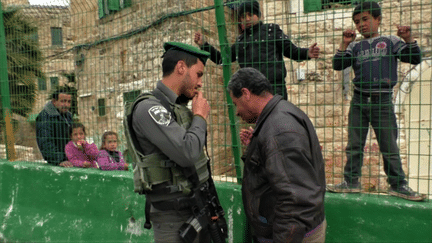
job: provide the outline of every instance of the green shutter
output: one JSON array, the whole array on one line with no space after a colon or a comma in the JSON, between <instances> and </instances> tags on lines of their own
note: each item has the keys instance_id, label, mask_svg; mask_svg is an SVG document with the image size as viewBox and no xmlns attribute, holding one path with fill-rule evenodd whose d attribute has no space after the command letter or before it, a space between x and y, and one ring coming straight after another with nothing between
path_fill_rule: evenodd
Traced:
<instances>
[{"instance_id":1,"label":"green shutter","mask_svg":"<svg viewBox=\"0 0 432 243\"><path fill-rule=\"evenodd\" d=\"M105 16L104 9L104 0L98 0L98 8L99 18L103 18Z\"/></svg>"},{"instance_id":2,"label":"green shutter","mask_svg":"<svg viewBox=\"0 0 432 243\"><path fill-rule=\"evenodd\" d=\"M123 8L126 8L131 6L132 4L132 0L124 0Z\"/></svg>"},{"instance_id":3,"label":"green shutter","mask_svg":"<svg viewBox=\"0 0 432 243\"><path fill-rule=\"evenodd\" d=\"M105 107L105 99L98 99L98 106L99 116L104 116L106 114Z\"/></svg>"},{"instance_id":4,"label":"green shutter","mask_svg":"<svg viewBox=\"0 0 432 243\"><path fill-rule=\"evenodd\" d=\"M111 10L117 11L120 10L120 0L108 0L108 9Z\"/></svg>"},{"instance_id":5,"label":"green shutter","mask_svg":"<svg viewBox=\"0 0 432 243\"><path fill-rule=\"evenodd\" d=\"M322 8L322 4L321 0L305 0L303 1L304 5L304 12L307 13L316 11L320 11Z\"/></svg>"},{"instance_id":6,"label":"green shutter","mask_svg":"<svg viewBox=\"0 0 432 243\"><path fill-rule=\"evenodd\" d=\"M56 88L59 84L59 80L58 77L50 77L51 89L52 89Z\"/></svg>"},{"instance_id":7,"label":"green shutter","mask_svg":"<svg viewBox=\"0 0 432 243\"><path fill-rule=\"evenodd\" d=\"M60 45L60 46L63 45L62 36L62 28L58 27L51 27L51 31L52 43L53 46Z\"/></svg>"},{"instance_id":8,"label":"green shutter","mask_svg":"<svg viewBox=\"0 0 432 243\"><path fill-rule=\"evenodd\" d=\"M46 80L42 78L38 78L38 90L42 91L47 90Z\"/></svg>"}]
</instances>

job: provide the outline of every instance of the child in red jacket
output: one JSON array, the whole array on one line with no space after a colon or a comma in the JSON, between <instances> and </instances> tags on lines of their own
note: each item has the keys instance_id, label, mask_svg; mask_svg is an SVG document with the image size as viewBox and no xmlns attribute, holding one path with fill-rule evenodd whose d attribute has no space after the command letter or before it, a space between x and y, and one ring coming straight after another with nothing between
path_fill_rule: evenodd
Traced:
<instances>
[{"instance_id":1,"label":"child in red jacket","mask_svg":"<svg viewBox=\"0 0 432 243\"><path fill-rule=\"evenodd\" d=\"M68 159L73 165L74 167L91 168L98 168L96 160L99 152L97 146L93 143L88 143L85 139L85 128L83 124L79 123L75 123L71 126L70 133L71 140L65 147L65 152Z\"/></svg>"}]
</instances>

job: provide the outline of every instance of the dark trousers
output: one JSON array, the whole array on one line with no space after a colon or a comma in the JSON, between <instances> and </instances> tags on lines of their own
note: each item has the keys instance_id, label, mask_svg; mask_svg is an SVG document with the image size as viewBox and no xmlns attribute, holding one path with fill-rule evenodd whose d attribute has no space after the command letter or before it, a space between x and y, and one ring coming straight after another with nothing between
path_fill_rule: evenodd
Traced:
<instances>
[{"instance_id":1,"label":"dark trousers","mask_svg":"<svg viewBox=\"0 0 432 243\"><path fill-rule=\"evenodd\" d=\"M348 144L346 148L347 162L344 169L344 176L346 181L350 183L357 183L358 179L361 175L361 168L363 164L364 148L370 123L373 128L383 157L384 165L384 171L388 177L388 181L391 186L396 187L407 183L405 179L405 174L403 170L399 153L399 149L397 145L397 128L396 117L394 111L394 107L392 103L392 93L386 93L374 94L362 93L355 91L352 99L349 113Z\"/></svg>"},{"instance_id":2,"label":"dark trousers","mask_svg":"<svg viewBox=\"0 0 432 243\"><path fill-rule=\"evenodd\" d=\"M324 221L314 229L307 233L302 241L302 243L324 243L325 241L327 223L325 218ZM254 243L274 243L273 239L268 239L260 237L254 237Z\"/></svg>"},{"instance_id":3,"label":"dark trousers","mask_svg":"<svg viewBox=\"0 0 432 243\"><path fill-rule=\"evenodd\" d=\"M180 211L173 210L150 212L151 221L153 226L154 237L155 243L183 243L179 235L179 230L182 225L193 215L190 209L186 210L178 210ZM200 232L193 243L210 243L211 241L210 235L208 229L204 228Z\"/></svg>"}]
</instances>

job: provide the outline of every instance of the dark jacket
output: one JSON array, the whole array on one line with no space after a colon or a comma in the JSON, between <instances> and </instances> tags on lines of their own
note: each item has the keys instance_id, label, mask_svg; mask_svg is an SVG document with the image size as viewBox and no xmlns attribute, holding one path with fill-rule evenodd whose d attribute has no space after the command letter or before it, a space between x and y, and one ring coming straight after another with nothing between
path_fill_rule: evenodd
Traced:
<instances>
[{"instance_id":1,"label":"dark jacket","mask_svg":"<svg viewBox=\"0 0 432 243\"><path fill-rule=\"evenodd\" d=\"M57 165L62 162L68 160L65 153L65 145L69 142L70 138L69 133L69 128L72 124L72 115L69 111L65 114L60 114L60 113L51 102L48 102L43 109L39 114L36 119L36 135L38 147L41 152L43 157L48 163L52 164Z\"/></svg>"},{"instance_id":2,"label":"dark jacket","mask_svg":"<svg viewBox=\"0 0 432 243\"><path fill-rule=\"evenodd\" d=\"M276 95L264 108L257 122L251 141L243 158L245 162L242 190L245 212L250 222L256 236L271 239L276 243L281 242L301 242L306 234L323 222L325 217L324 210L325 180L324 163L319 142L313 126L307 115L291 103Z\"/></svg>"},{"instance_id":3,"label":"dark jacket","mask_svg":"<svg viewBox=\"0 0 432 243\"><path fill-rule=\"evenodd\" d=\"M284 56L297 61L309 60L308 53L308 48L299 48L291 42L288 36L284 34L284 33L277 24L264 24L261 22L245 30L241 35L237 37L236 42L231 47L231 61L233 62L237 60L241 68L242 67L252 67L258 70L265 75L272 85L274 85L280 89L283 87L285 93L285 78L287 74L283 58ZM206 43L200 48L207 51L211 54L210 58L214 63L218 64L222 63L221 53L212 46ZM277 95L282 93L276 91Z\"/></svg>"}]
</instances>

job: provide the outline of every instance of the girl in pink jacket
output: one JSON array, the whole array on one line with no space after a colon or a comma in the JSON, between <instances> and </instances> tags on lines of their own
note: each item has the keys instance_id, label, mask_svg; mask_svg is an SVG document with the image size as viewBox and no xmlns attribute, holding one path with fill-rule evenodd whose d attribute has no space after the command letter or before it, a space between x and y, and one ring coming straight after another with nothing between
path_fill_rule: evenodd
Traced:
<instances>
[{"instance_id":1,"label":"girl in pink jacket","mask_svg":"<svg viewBox=\"0 0 432 243\"><path fill-rule=\"evenodd\" d=\"M79 123L73 123L70 130L70 134L71 140L65 147L65 152L68 159L73 165L74 167L91 168L98 168L97 161L96 163L97 157L99 152L97 146L93 143L89 144L85 139L85 128L83 124Z\"/></svg>"},{"instance_id":2,"label":"girl in pink jacket","mask_svg":"<svg viewBox=\"0 0 432 243\"><path fill-rule=\"evenodd\" d=\"M99 154L97 160L99 166L101 170L128 170L128 164L124 162L123 156L121 152L117 150L117 145L118 143L117 138L118 138L117 133L112 131L108 131L103 134L102 139L102 143Z\"/></svg>"}]
</instances>

